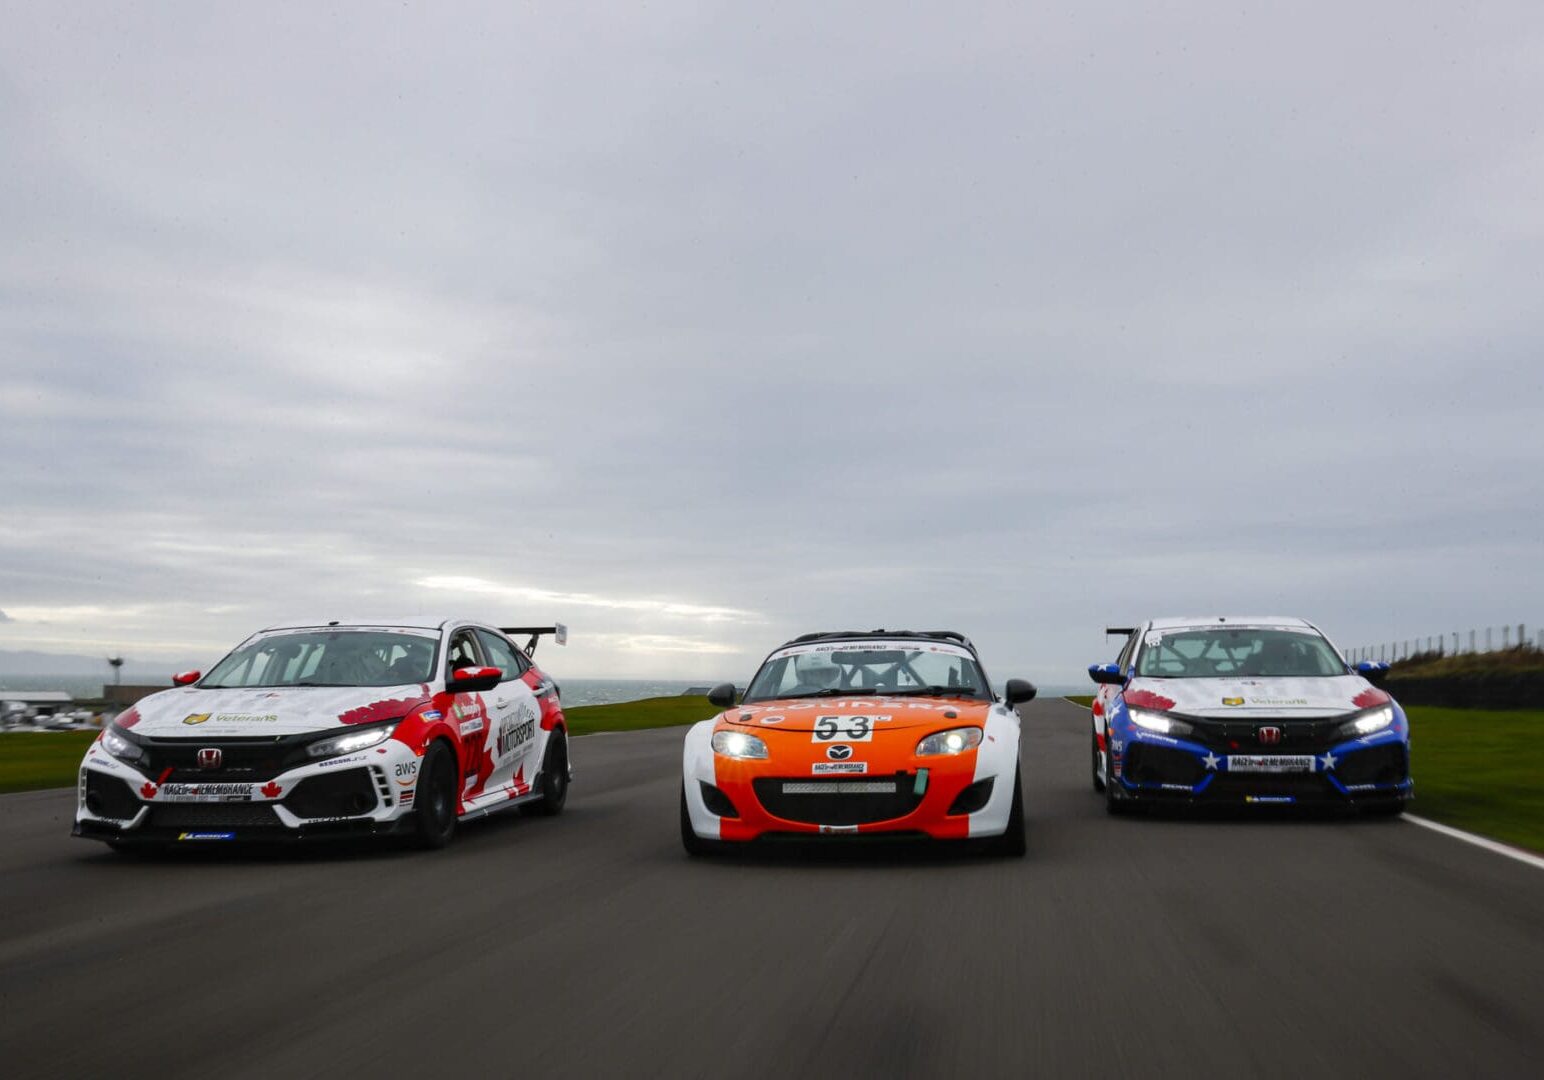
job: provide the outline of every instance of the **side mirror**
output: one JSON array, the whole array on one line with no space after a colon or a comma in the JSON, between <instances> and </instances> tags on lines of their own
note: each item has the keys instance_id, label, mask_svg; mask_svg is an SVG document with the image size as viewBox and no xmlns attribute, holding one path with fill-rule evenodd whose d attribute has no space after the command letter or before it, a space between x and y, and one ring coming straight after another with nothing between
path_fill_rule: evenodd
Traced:
<instances>
[{"instance_id":1,"label":"side mirror","mask_svg":"<svg viewBox=\"0 0 1544 1080\"><path fill-rule=\"evenodd\" d=\"M1088 669L1089 676L1094 683L1105 685L1123 685L1126 681L1126 677L1119 665L1114 663L1090 665Z\"/></svg>"},{"instance_id":2,"label":"side mirror","mask_svg":"<svg viewBox=\"0 0 1544 1080\"><path fill-rule=\"evenodd\" d=\"M201 672L196 670L175 674L172 679L174 686L185 686L197 682L201 677Z\"/></svg>"},{"instance_id":3,"label":"side mirror","mask_svg":"<svg viewBox=\"0 0 1544 1080\"><path fill-rule=\"evenodd\" d=\"M483 692L493 689L502 681L503 675L502 669L495 667L468 667L455 669L446 683L446 691L468 693Z\"/></svg>"},{"instance_id":4,"label":"side mirror","mask_svg":"<svg viewBox=\"0 0 1544 1080\"><path fill-rule=\"evenodd\" d=\"M713 687L707 694L708 701L715 706L721 708L731 708L737 703L738 695L736 687L733 683L723 683Z\"/></svg>"},{"instance_id":5,"label":"side mirror","mask_svg":"<svg viewBox=\"0 0 1544 1080\"><path fill-rule=\"evenodd\" d=\"M1005 686L1005 700L1010 707L1033 700L1037 693L1037 689L1031 682L1021 679L1009 679Z\"/></svg>"},{"instance_id":6,"label":"side mirror","mask_svg":"<svg viewBox=\"0 0 1544 1080\"><path fill-rule=\"evenodd\" d=\"M1391 666L1385 662L1363 661L1356 665L1356 673L1361 676L1374 686L1380 686L1385 680Z\"/></svg>"}]
</instances>

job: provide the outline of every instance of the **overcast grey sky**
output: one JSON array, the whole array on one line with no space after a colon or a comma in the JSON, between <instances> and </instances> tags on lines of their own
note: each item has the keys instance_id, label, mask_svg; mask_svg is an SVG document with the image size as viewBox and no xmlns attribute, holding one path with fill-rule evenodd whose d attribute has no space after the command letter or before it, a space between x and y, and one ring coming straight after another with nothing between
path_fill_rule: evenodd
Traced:
<instances>
[{"instance_id":1,"label":"overcast grey sky","mask_svg":"<svg viewBox=\"0 0 1544 1080\"><path fill-rule=\"evenodd\" d=\"M572 625L572 644L548 663L567 676L745 677L771 646L806 629L908 625L958 628L974 636L993 674L1067 684L1104 654L1103 623L1211 610L1292 613L1315 619L1344 644L1544 617L1544 6L1536 1L1289 4L1079 3L1056 15L1017 4L84 4L0 2L0 612L0 647L209 661L256 627L292 615L439 610Z\"/></svg>"}]
</instances>

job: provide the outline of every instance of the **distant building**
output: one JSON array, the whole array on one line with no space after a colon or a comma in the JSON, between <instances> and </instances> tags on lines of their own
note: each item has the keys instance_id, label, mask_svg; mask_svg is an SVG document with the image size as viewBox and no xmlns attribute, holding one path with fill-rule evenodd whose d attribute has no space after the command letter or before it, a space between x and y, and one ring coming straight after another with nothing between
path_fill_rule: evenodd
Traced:
<instances>
[{"instance_id":1,"label":"distant building","mask_svg":"<svg viewBox=\"0 0 1544 1080\"><path fill-rule=\"evenodd\" d=\"M103 696L110 711L128 708L151 694L170 688L169 684L135 685L109 685L103 687Z\"/></svg>"},{"instance_id":2,"label":"distant building","mask_svg":"<svg viewBox=\"0 0 1544 1080\"><path fill-rule=\"evenodd\" d=\"M41 716L51 715L56 712L69 710L73 706L74 700L70 694L64 691L40 691L0 690L0 699L6 711L24 711Z\"/></svg>"}]
</instances>

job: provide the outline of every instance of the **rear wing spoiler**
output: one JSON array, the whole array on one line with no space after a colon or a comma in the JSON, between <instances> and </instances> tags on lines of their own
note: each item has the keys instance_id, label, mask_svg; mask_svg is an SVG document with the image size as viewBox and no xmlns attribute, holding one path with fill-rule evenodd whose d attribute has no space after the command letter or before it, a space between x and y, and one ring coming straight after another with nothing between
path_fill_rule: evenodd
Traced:
<instances>
[{"instance_id":1,"label":"rear wing spoiler","mask_svg":"<svg viewBox=\"0 0 1544 1080\"><path fill-rule=\"evenodd\" d=\"M529 639L523 650L529 655L534 656L534 651L541 636L548 635L553 636L555 643L560 646L566 645L567 637L567 628L565 624L558 623L551 626L541 627L500 627L501 631L512 638L522 636L529 635Z\"/></svg>"},{"instance_id":2,"label":"rear wing spoiler","mask_svg":"<svg viewBox=\"0 0 1544 1080\"><path fill-rule=\"evenodd\" d=\"M1135 632L1137 628L1133 627L1115 627L1107 626L1105 630L1106 636L1115 636L1128 637Z\"/></svg>"}]
</instances>

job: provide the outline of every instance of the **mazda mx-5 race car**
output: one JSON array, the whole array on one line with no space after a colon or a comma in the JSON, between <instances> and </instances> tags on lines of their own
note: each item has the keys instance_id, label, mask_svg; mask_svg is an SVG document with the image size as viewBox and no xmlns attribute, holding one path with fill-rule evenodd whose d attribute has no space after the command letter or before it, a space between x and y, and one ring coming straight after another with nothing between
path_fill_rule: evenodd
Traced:
<instances>
[{"instance_id":1,"label":"mazda mx-5 race car","mask_svg":"<svg viewBox=\"0 0 1544 1080\"><path fill-rule=\"evenodd\" d=\"M106 841L111 847L402 834L429 848L448 844L459 822L516 806L552 816L563 809L570 779L566 731L557 685L536 667L531 656L541 634L566 639L563 626L500 629L466 620L416 618L366 623L289 624L271 627L250 637L204 675L191 671L121 714L90 747L80 768L74 835ZM523 649L509 635L530 635Z\"/></svg>"},{"instance_id":2,"label":"mazda mx-5 race car","mask_svg":"<svg viewBox=\"0 0 1544 1080\"><path fill-rule=\"evenodd\" d=\"M1118 814L1145 803L1330 804L1398 815L1413 792L1409 763L1409 723L1401 707L1378 686L1389 665L1363 662L1354 669L1316 627L1300 619L1217 617L1154 620L1140 627L1109 630L1128 637L1116 663L1090 666L1090 676L1100 687L1092 707L1093 786L1105 795L1108 811Z\"/></svg>"},{"instance_id":3,"label":"mazda mx-5 race car","mask_svg":"<svg viewBox=\"0 0 1544 1080\"><path fill-rule=\"evenodd\" d=\"M1021 855L1026 851L1019 767L1020 723L1013 706L1033 699L1035 688L1023 680L1009 680L1003 701L993 693L972 643L956 632L879 631L804 634L774 651L762 664L738 705L733 684L716 686L708 697L725 711L690 728L684 743L680 833L687 852L696 855L721 850L729 843L780 837L927 837L946 840L979 839L998 854Z\"/></svg>"}]
</instances>

